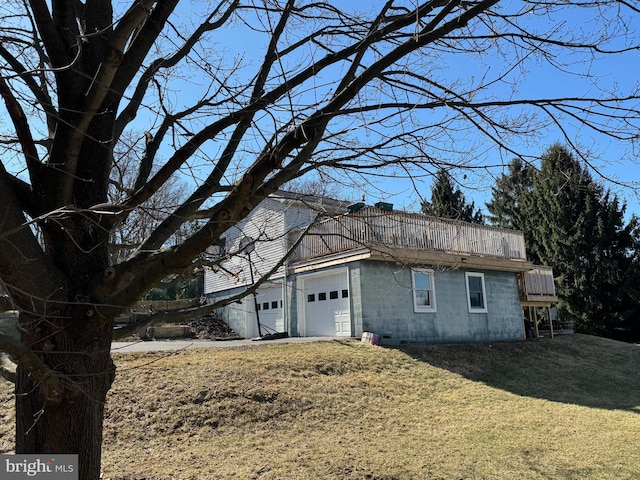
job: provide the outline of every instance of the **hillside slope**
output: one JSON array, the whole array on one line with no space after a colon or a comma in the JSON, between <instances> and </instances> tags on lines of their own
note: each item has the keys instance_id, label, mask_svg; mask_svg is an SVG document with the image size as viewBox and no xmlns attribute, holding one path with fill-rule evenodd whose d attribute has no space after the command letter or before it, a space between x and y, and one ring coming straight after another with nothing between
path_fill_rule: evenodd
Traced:
<instances>
[{"instance_id":1,"label":"hillside slope","mask_svg":"<svg viewBox=\"0 0 640 480\"><path fill-rule=\"evenodd\" d=\"M118 376L107 406L103 467L104 478L133 480L208 479L222 478L297 479L624 479L640 479L640 347L597 338L577 335L536 342L485 345L412 347L402 350L366 346L351 341L296 345L272 345L249 348L124 355L117 356ZM0 385L0 452L10 449L11 397L6 382Z\"/></svg>"}]
</instances>

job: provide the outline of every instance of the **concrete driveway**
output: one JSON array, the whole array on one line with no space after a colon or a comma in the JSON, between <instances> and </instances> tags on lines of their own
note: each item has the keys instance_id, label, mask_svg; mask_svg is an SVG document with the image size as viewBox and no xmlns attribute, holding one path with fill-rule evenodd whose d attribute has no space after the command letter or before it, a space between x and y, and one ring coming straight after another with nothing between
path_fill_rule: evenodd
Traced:
<instances>
[{"instance_id":1,"label":"concrete driveway","mask_svg":"<svg viewBox=\"0 0 640 480\"><path fill-rule=\"evenodd\" d=\"M177 340L160 340L129 342L112 342L111 353L147 352L152 351L158 351L179 350L193 348L228 348L291 343L309 343L325 341L333 341L335 337L292 337L283 339L267 340L260 340L254 341L247 339L240 340L218 341L194 340L183 339Z\"/></svg>"},{"instance_id":2,"label":"concrete driveway","mask_svg":"<svg viewBox=\"0 0 640 480\"><path fill-rule=\"evenodd\" d=\"M238 340L218 341L195 340L189 339L167 340L137 341L139 342L113 342L111 349L113 353L179 350L190 348L227 348L253 346L265 345L277 343L306 343L324 341L333 341L334 337L291 337L282 339L253 341L249 339ZM19 340L19 335L15 327L17 316L12 312L10 313L0 313L0 333L6 334Z\"/></svg>"}]
</instances>

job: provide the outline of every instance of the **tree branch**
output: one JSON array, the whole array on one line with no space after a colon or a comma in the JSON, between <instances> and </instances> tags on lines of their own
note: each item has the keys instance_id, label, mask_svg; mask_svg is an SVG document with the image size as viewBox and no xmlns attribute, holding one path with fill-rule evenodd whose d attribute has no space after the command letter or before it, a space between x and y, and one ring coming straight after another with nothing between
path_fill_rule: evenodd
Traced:
<instances>
[{"instance_id":1,"label":"tree branch","mask_svg":"<svg viewBox=\"0 0 640 480\"><path fill-rule=\"evenodd\" d=\"M176 323L189 321L214 312L218 309L224 306L242 299L258 290L260 286L270 279L286 262L300 244L311 227L316 223L313 219L308 226L303 230L300 235L289 247L283 256L274 265L269 271L264 274L253 283L241 292L234 295L213 303L191 308L168 311L161 311L153 313L143 322L130 326L124 327L114 332L115 338L123 338L135 331L154 325L162 323Z\"/></svg>"},{"instance_id":2,"label":"tree branch","mask_svg":"<svg viewBox=\"0 0 640 480\"><path fill-rule=\"evenodd\" d=\"M145 13L148 17L147 21L142 24L133 39L122 59L122 64L118 71L118 75L110 86L114 95L119 100L138 72L142 63L153 45L161 33L169 17L173 12L179 0L162 0L157 2L155 8L149 13L148 9ZM154 1L148 0L150 6Z\"/></svg>"},{"instance_id":3,"label":"tree branch","mask_svg":"<svg viewBox=\"0 0 640 480\"><path fill-rule=\"evenodd\" d=\"M61 67L70 63L72 59L67 53L63 40L57 30L48 8L46 0L28 0L32 10L34 19L42 37L44 44L53 67Z\"/></svg>"},{"instance_id":4,"label":"tree branch","mask_svg":"<svg viewBox=\"0 0 640 480\"><path fill-rule=\"evenodd\" d=\"M30 349L18 341L7 335L0 333L0 351L11 355L16 362L26 369L42 389L49 404L53 405L57 405L61 404L64 398L64 387L63 387L60 374L52 370L44 364L40 358Z\"/></svg>"},{"instance_id":5,"label":"tree branch","mask_svg":"<svg viewBox=\"0 0 640 480\"><path fill-rule=\"evenodd\" d=\"M6 172L0 163L0 233L0 277L5 285L12 300L18 308L44 314L46 310L47 299L54 299L59 297L61 288L66 284L66 279L45 254L22 212L22 208L14 193Z\"/></svg>"},{"instance_id":6,"label":"tree branch","mask_svg":"<svg viewBox=\"0 0 640 480\"><path fill-rule=\"evenodd\" d=\"M39 175L41 169L41 165L36 147L32 136L30 127L25 114L20 104L14 96L11 90L3 77L0 77L0 94L4 100L8 112L18 137L28 170L33 184L38 184L40 180Z\"/></svg>"},{"instance_id":7,"label":"tree branch","mask_svg":"<svg viewBox=\"0 0 640 480\"><path fill-rule=\"evenodd\" d=\"M239 3L239 0L234 0L233 2L220 18L215 21L211 21L218 13L222 5L221 3L208 18L196 30L174 54L168 58L159 58L153 61L142 74L131 98L127 105L122 111L118 117L115 128L114 139L119 139L124 129L136 116L139 108L143 100L149 84L154 75L161 69L171 68L176 65L190 53L192 49L205 33L221 27L229 18ZM120 88L116 83L114 89Z\"/></svg>"},{"instance_id":8,"label":"tree branch","mask_svg":"<svg viewBox=\"0 0 640 480\"><path fill-rule=\"evenodd\" d=\"M201 145L225 129L248 118L253 118L254 114L270 105L290 91L334 64L349 58L353 54L382 39L387 35L396 30L412 24L416 19L416 13L408 13L395 19L376 31L369 34L366 42L359 41L336 52L328 54L278 86L238 110L227 115L206 126L191 137L185 145L178 149L149 182L127 201L123 206L125 210L133 208L143 203L173 174L190 158ZM440 0L436 2L430 2L419 10L419 15L425 15L445 0ZM254 89L254 94L259 90Z\"/></svg>"},{"instance_id":9,"label":"tree branch","mask_svg":"<svg viewBox=\"0 0 640 480\"><path fill-rule=\"evenodd\" d=\"M57 116L56 110L49 95L48 94L44 85L42 86L38 85L31 74L27 70L22 63L0 44L0 55L20 77L25 83L36 99L41 106L47 117L47 123L49 127Z\"/></svg>"},{"instance_id":10,"label":"tree branch","mask_svg":"<svg viewBox=\"0 0 640 480\"><path fill-rule=\"evenodd\" d=\"M244 116L236 127L230 139L211 173L202 185L173 213L167 217L140 247L140 251L154 250L160 247L186 219L190 218L211 195L216 192L221 180L225 174L241 142L252 123L256 110ZM277 45L293 10L295 2L294 0L288 0L279 19L278 23L273 32L251 94L251 103L257 102L262 95L269 73L277 59Z\"/></svg>"}]
</instances>

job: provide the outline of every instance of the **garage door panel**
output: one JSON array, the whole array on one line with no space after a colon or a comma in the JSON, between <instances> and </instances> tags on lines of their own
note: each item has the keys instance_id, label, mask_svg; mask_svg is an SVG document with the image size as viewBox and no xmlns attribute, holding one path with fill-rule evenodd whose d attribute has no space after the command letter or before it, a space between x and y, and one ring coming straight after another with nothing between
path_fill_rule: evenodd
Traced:
<instances>
[{"instance_id":1,"label":"garage door panel","mask_svg":"<svg viewBox=\"0 0 640 480\"><path fill-rule=\"evenodd\" d=\"M305 313L306 335L311 336L351 336L351 324L348 285L346 274L333 274L324 276L305 279Z\"/></svg>"},{"instance_id":2,"label":"garage door panel","mask_svg":"<svg viewBox=\"0 0 640 480\"><path fill-rule=\"evenodd\" d=\"M282 289L279 287L271 287L258 290L256 299L257 303L258 313L263 335L267 333L284 332L284 321L282 297ZM257 325L254 318L254 335L258 335Z\"/></svg>"}]
</instances>

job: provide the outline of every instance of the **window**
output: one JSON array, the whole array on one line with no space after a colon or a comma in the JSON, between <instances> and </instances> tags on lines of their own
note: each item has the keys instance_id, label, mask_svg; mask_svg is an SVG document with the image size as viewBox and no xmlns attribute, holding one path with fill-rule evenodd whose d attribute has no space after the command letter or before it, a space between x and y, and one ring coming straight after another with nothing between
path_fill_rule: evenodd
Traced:
<instances>
[{"instance_id":1,"label":"window","mask_svg":"<svg viewBox=\"0 0 640 480\"><path fill-rule=\"evenodd\" d=\"M349 294L348 296L348 289L343 289L342 292L342 298L348 298Z\"/></svg>"},{"instance_id":2,"label":"window","mask_svg":"<svg viewBox=\"0 0 640 480\"><path fill-rule=\"evenodd\" d=\"M412 270L412 284L414 311L415 313L424 312L436 312L434 281L434 272L431 270Z\"/></svg>"},{"instance_id":3,"label":"window","mask_svg":"<svg viewBox=\"0 0 640 480\"><path fill-rule=\"evenodd\" d=\"M337 290L335 291L330 291L330 299L338 299L338 292Z\"/></svg>"},{"instance_id":4,"label":"window","mask_svg":"<svg viewBox=\"0 0 640 480\"><path fill-rule=\"evenodd\" d=\"M271 308L273 309L277 309L278 307L278 302L276 301L272 301L271 304Z\"/></svg>"},{"instance_id":5,"label":"window","mask_svg":"<svg viewBox=\"0 0 640 480\"><path fill-rule=\"evenodd\" d=\"M307 299L308 302L314 302L315 300L315 294L308 294Z\"/></svg>"},{"instance_id":6,"label":"window","mask_svg":"<svg viewBox=\"0 0 640 480\"><path fill-rule=\"evenodd\" d=\"M465 274L467 290L468 307L470 312L475 313L487 313L484 274L467 272Z\"/></svg>"},{"instance_id":7,"label":"window","mask_svg":"<svg viewBox=\"0 0 640 480\"><path fill-rule=\"evenodd\" d=\"M318 300L321 301L325 301L327 298L327 296L326 292L322 292L318 294Z\"/></svg>"},{"instance_id":8,"label":"window","mask_svg":"<svg viewBox=\"0 0 640 480\"><path fill-rule=\"evenodd\" d=\"M263 304L263 308L261 309L265 310L268 310L269 308L269 302L265 302Z\"/></svg>"}]
</instances>

